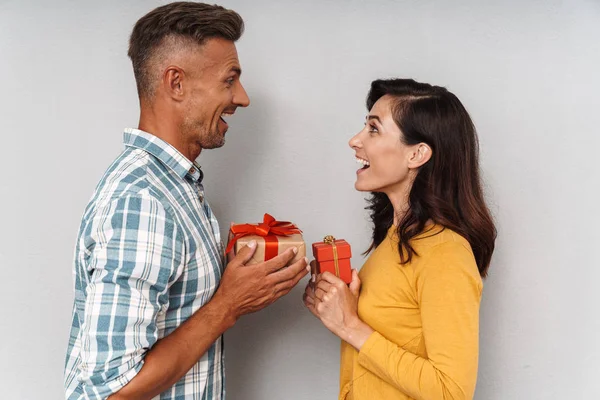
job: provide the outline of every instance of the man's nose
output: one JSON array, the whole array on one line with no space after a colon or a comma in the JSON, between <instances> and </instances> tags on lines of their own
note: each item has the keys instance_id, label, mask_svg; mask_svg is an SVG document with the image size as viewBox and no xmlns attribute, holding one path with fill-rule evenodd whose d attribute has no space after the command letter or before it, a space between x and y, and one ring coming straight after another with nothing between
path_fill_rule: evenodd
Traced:
<instances>
[{"instance_id":1,"label":"man's nose","mask_svg":"<svg viewBox=\"0 0 600 400\"><path fill-rule=\"evenodd\" d=\"M241 107L245 107L249 106L250 102L250 100L242 84L240 83L236 92L233 99L235 104Z\"/></svg>"}]
</instances>

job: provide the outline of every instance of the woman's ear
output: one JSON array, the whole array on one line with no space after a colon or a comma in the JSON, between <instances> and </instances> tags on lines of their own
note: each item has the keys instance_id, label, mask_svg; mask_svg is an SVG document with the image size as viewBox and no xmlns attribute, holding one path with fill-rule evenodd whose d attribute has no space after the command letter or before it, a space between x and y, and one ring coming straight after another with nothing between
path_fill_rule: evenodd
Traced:
<instances>
[{"instance_id":1,"label":"woman's ear","mask_svg":"<svg viewBox=\"0 0 600 400\"><path fill-rule=\"evenodd\" d=\"M420 143L413 146L412 149L409 160L408 165L409 169L416 169L420 167L429 161L432 155L432 150L430 146L425 143Z\"/></svg>"}]
</instances>

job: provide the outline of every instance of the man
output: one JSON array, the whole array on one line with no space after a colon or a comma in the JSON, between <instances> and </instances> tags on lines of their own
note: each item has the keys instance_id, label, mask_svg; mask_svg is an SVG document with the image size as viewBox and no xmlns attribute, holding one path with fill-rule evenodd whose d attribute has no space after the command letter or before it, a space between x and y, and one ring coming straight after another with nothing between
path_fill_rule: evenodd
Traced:
<instances>
[{"instance_id":1,"label":"man","mask_svg":"<svg viewBox=\"0 0 600 400\"><path fill-rule=\"evenodd\" d=\"M65 389L67 399L109 398L114 399L149 399L160 394L160 399L223 399L224 393L222 335L242 315L262 309L290 291L308 271L306 259L290 264L297 249L291 249L265 263L245 265L255 251L256 243L249 244L224 268L223 250L217 221L205 199L200 168L194 161L203 150L223 146L228 125L224 118L249 105L249 99L240 82L241 70L234 42L242 35L243 21L237 13L218 6L181 2L159 7L140 19L133 29L128 53L132 61L140 100L139 129L127 129L124 136L125 150L106 171L84 213L77 242L75 260L75 296L72 327L65 369Z\"/></svg>"}]
</instances>

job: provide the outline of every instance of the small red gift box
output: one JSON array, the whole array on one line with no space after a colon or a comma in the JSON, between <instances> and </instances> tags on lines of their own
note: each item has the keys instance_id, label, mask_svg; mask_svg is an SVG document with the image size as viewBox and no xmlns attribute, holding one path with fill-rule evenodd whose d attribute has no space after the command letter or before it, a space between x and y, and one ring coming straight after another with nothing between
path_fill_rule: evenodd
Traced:
<instances>
[{"instance_id":1,"label":"small red gift box","mask_svg":"<svg viewBox=\"0 0 600 400\"><path fill-rule=\"evenodd\" d=\"M319 274L328 271L341 279L348 284L352 281L352 277L350 260L351 256L351 245L344 240L337 240L332 236L326 236L323 241L312 244L313 255L316 261L316 269L312 273Z\"/></svg>"}]
</instances>

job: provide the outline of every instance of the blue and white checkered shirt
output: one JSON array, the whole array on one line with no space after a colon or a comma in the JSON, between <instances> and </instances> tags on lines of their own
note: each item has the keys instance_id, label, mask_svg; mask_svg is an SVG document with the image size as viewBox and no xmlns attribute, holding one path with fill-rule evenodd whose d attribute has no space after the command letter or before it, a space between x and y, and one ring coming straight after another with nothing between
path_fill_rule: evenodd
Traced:
<instances>
[{"instance_id":1,"label":"blue and white checkered shirt","mask_svg":"<svg viewBox=\"0 0 600 400\"><path fill-rule=\"evenodd\" d=\"M103 399L118 391L130 381L142 367L146 352L159 340L168 335L211 299L218 286L224 267L223 251L218 222L204 198L201 169L169 144L152 135L136 129L127 129L124 134L125 150L106 171L85 211L80 228L75 252L74 277L75 296L71 331L65 367L65 390L67 399ZM222 338L219 338L193 368L171 388L160 395L159 399L223 399L225 394Z\"/></svg>"}]
</instances>

